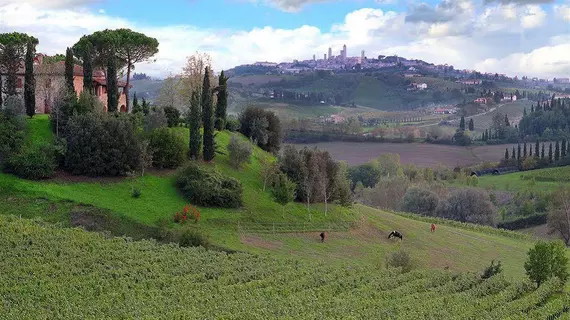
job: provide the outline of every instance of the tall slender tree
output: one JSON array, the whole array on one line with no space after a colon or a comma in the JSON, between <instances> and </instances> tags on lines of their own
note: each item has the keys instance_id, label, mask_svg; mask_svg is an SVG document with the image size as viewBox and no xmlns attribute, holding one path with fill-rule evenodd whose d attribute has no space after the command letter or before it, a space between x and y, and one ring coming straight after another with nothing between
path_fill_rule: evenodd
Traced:
<instances>
[{"instance_id":1,"label":"tall slender tree","mask_svg":"<svg viewBox=\"0 0 570 320\"><path fill-rule=\"evenodd\" d=\"M138 102L138 99L135 91L133 94L133 100L132 105L133 105L132 109L132 113L137 113L142 112L142 109Z\"/></svg>"},{"instance_id":2,"label":"tall slender tree","mask_svg":"<svg viewBox=\"0 0 570 320\"><path fill-rule=\"evenodd\" d=\"M210 81L209 70L207 66L205 69L204 79L202 87L201 106L202 104L202 119L204 131L203 136L203 157L204 161L209 161L213 160L215 156L214 133L214 118L212 98L212 91L210 87Z\"/></svg>"},{"instance_id":3,"label":"tall slender tree","mask_svg":"<svg viewBox=\"0 0 570 320\"><path fill-rule=\"evenodd\" d=\"M36 44L32 41L28 41L25 59L25 72L24 95L24 99L26 111L27 115L31 118L35 115L36 101L35 92L35 88L36 84L33 69L33 62L35 54L35 48Z\"/></svg>"},{"instance_id":4,"label":"tall slender tree","mask_svg":"<svg viewBox=\"0 0 570 320\"><path fill-rule=\"evenodd\" d=\"M108 112L116 112L118 109L119 98L117 78L117 65L116 58L112 57L108 59L107 70L107 106Z\"/></svg>"},{"instance_id":5,"label":"tall slender tree","mask_svg":"<svg viewBox=\"0 0 570 320\"><path fill-rule=\"evenodd\" d=\"M549 146L549 150L548 155L549 159L549 163L552 163L553 161L553 156L552 143L550 143Z\"/></svg>"},{"instance_id":6,"label":"tall slender tree","mask_svg":"<svg viewBox=\"0 0 570 320\"><path fill-rule=\"evenodd\" d=\"M545 157L545 145L543 142L541 149L541 159L544 159Z\"/></svg>"},{"instance_id":7,"label":"tall slender tree","mask_svg":"<svg viewBox=\"0 0 570 320\"><path fill-rule=\"evenodd\" d=\"M202 139L200 131L201 124L200 99L200 92L196 88L191 95L190 108L189 119L188 117L189 125L189 158L193 160L198 160L199 156L201 144L201 139Z\"/></svg>"},{"instance_id":8,"label":"tall slender tree","mask_svg":"<svg viewBox=\"0 0 570 320\"><path fill-rule=\"evenodd\" d=\"M567 144L565 139L563 139L561 145L561 156L562 158L566 157L567 152L566 148Z\"/></svg>"},{"instance_id":9,"label":"tall slender tree","mask_svg":"<svg viewBox=\"0 0 570 320\"><path fill-rule=\"evenodd\" d=\"M527 144L525 141L523 149L523 157L527 157Z\"/></svg>"},{"instance_id":10,"label":"tall slender tree","mask_svg":"<svg viewBox=\"0 0 570 320\"><path fill-rule=\"evenodd\" d=\"M505 126L509 127L510 125L510 124L507 114L505 114L504 123L505 121Z\"/></svg>"},{"instance_id":11,"label":"tall slender tree","mask_svg":"<svg viewBox=\"0 0 570 320\"><path fill-rule=\"evenodd\" d=\"M13 95L17 95L18 81L18 76L17 74L21 66L21 64L25 59L28 44L31 42L34 46L38 44L38 40L36 38L23 33L13 32L11 33L0 33L0 67L5 75L3 78L3 86L0 91L9 96ZM0 106L2 105L1 100L2 100L0 96Z\"/></svg>"},{"instance_id":12,"label":"tall slender tree","mask_svg":"<svg viewBox=\"0 0 570 320\"><path fill-rule=\"evenodd\" d=\"M518 144L517 151L517 160L521 161L519 160L521 160L521 148L520 144Z\"/></svg>"},{"instance_id":13,"label":"tall slender tree","mask_svg":"<svg viewBox=\"0 0 570 320\"><path fill-rule=\"evenodd\" d=\"M72 49L68 47L66 50L65 65L65 78L66 86L69 92L75 92L74 79L74 59Z\"/></svg>"},{"instance_id":14,"label":"tall slender tree","mask_svg":"<svg viewBox=\"0 0 570 320\"><path fill-rule=\"evenodd\" d=\"M472 118L469 120L468 129L469 127L469 131L474 131L474 122Z\"/></svg>"},{"instance_id":15,"label":"tall slender tree","mask_svg":"<svg viewBox=\"0 0 570 320\"><path fill-rule=\"evenodd\" d=\"M94 95L93 84L93 76L92 57L93 47L91 43L87 42L85 46L82 49L83 71L83 86L84 90Z\"/></svg>"},{"instance_id":16,"label":"tall slender tree","mask_svg":"<svg viewBox=\"0 0 570 320\"><path fill-rule=\"evenodd\" d=\"M539 140L537 140L535 144L535 157L539 157L540 153L539 152L540 145L539 144Z\"/></svg>"},{"instance_id":17,"label":"tall slender tree","mask_svg":"<svg viewBox=\"0 0 570 320\"><path fill-rule=\"evenodd\" d=\"M509 153L508 148L506 148L505 153L505 158L503 159L508 160L509 160Z\"/></svg>"},{"instance_id":18,"label":"tall slender tree","mask_svg":"<svg viewBox=\"0 0 570 320\"><path fill-rule=\"evenodd\" d=\"M218 80L217 97L217 101L215 113L215 126L218 131L224 130L226 121L227 111L228 94L227 87L227 82L228 78L224 74L223 69Z\"/></svg>"},{"instance_id":19,"label":"tall slender tree","mask_svg":"<svg viewBox=\"0 0 570 320\"><path fill-rule=\"evenodd\" d=\"M465 124L465 120L464 116L461 116L459 127L460 130L464 131L466 127Z\"/></svg>"},{"instance_id":20,"label":"tall slender tree","mask_svg":"<svg viewBox=\"0 0 570 320\"><path fill-rule=\"evenodd\" d=\"M516 159L515 147L513 146L511 154L511 159Z\"/></svg>"},{"instance_id":21,"label":"tall slender tree","mask_svg":"<svg viewBox=\"0 0 570 320\"><path fill-rule=\"evenodd\" d=\"M560 150L559 141L557 141L556 140L555 145L554 160L557 162L560 158Z\"/></svg>"}]
</instances>

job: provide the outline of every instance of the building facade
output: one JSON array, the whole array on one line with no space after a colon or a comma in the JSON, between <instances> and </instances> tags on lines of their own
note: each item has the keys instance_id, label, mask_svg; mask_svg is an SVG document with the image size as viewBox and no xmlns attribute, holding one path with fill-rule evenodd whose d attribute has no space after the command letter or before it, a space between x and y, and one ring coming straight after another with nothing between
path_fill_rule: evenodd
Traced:
<instances>
[{"instance_id":1,"label":"building facade","mask_svg":"<svg viewBox=\"0 0 570 320\"><path fill-rule=\"evenodd\" d=\"M50 63L46 63L43 58L43 54L38 54L34 60L34 74L36 82L35 92L36 100L36 113L50 113L53 108L56 97L65 85L65 61ZM94 93L103 104L105 111L108 111L107 98L107 90L106 77L104 72L100 70L94 70L93 75L93 81ZM79 65L74 65L74 89L78 97L83 91L83 68ZM124 90L127 84L119 80L118 85L119 95L119 104L118 108L120 112L127 112L126 97ZM23 95L25 69L23 63L17 75L17 92ZM4 86L5 74L1 74L0 85Z\"/></svg>"}]
</instances>

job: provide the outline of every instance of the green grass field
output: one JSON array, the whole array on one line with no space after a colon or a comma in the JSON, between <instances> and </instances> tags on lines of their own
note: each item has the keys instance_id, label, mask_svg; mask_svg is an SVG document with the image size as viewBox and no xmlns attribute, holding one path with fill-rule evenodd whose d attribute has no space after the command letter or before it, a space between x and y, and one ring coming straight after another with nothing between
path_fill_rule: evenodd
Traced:
<instances>
[{"instance_id":1,"label":"green grass field","mask_svg":"<svg viewBox=\"0 0 570 320\"><path fill-rule=\"evenodd\" d=\"M570 166L564 167L550 168L500 175L493 175L483 176L479 178L479 187L492 188L498 190L512 191L527 190L554 191L562 186L569 186L570 182L569 178L570 174Z\"/></svg>"},{"instance_id":2,"label":"green grass field","mask_svg":"<svg viewBox=\"0 0 570 320\"><path fill-rule=\"evenodd\" d=\"M404 273L392 269L352 266L336 266L314 263L309 264L292 259L279 259L242 253L230 254L207 251L201 248L180 248L174 245L160 245L150 241L126 241L120 238L106 239L100 235L76 229L63 229L24 219L0 217L0 294L0 317L6 319L101 319L105 318L138 319L413 319L505 319L543 319L560 311L568 302L568 296L556 294L561 288L559 281L547 281L538 289L527 282L512 282L499 275L483 281L478 274L457 274L442 270L421 270Z\"/></svg>"},{"instance_id":3,"label":"green grass field","mask_svg":"<svg viewBox=\"0 0 570 320\"><path fill-rule=\"evenodd\" d=\"M492 126L492 121L493 117L496 113L507 114L508 118L512 121L522 118L525 107L529 113L532 102L533 101L523 100L520 101L513 102L511 103L507 103L503 105L491 112L480 115L476 115L472 117L474 121L475 129L478 132L482 132L488 129Z\"/></svg>"}]
</instances>

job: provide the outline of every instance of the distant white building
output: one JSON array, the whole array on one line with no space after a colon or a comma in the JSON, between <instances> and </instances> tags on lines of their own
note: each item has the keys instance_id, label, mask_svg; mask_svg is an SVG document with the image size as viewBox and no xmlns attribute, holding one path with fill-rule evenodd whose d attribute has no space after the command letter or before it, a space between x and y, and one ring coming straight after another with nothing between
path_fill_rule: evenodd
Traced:
<instances>
[{"instance_id":1,"label":"distant white building","mask_svg":"<svg viewBox=\"0 0 570 320\"><path fill-rule=\"evenodd\" d=\"M415 87L419 90L424 90L428 88L427 84L425 83L418 83L420 84L415 84Z\"/></svg>"}]
</instances>

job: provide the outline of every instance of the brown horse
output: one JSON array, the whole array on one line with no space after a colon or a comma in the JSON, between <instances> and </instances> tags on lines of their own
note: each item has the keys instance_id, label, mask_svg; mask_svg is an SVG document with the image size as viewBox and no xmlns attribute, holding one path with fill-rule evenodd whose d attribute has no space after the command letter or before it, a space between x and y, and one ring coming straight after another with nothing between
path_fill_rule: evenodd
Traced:
<instances>
[{"instance_id":1,"label":"brown horse","mask_svg":"<svg viewBox=\"0 0 570 320\"><path fill-rule=\"evenodd\" d=\"M431 231L432 233L435 232L436 228L436 226L433 222L431 225Z\"/></svg>"}]
</instances>

